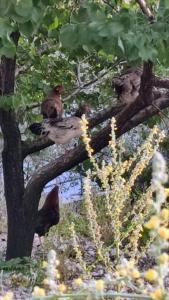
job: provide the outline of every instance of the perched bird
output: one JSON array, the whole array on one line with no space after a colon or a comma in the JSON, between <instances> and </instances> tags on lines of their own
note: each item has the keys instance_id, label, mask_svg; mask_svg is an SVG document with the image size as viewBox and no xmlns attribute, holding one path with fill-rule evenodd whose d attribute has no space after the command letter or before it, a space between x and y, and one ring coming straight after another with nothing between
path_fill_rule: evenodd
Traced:
<instances>
[{"instance_id":1,"label":"perched bird","mask_svg":"<svg viewBox=\"0 0 169 300\"><path fill-rule=\"evenodd\" d=\"M50 227L59 223L60 216L59 211L59 197L58 193L59 191L59 187L57 186L55 186L49 193L46 198L45 202L42 208L38 211L37 220L35 228L35 234L36 232L39 236L39 237L43 236L49 231Z\"/></svg>"},{"instance_id":2,"label":"perched bird","mask_svg":"<svg viewBox=\"0 0 169 300\"><path fill-rule=\"evenodd\" d=\"M54 87L47 97L42 103L41 106L41 114L42 114L44 119L49 118L54 118L58 120L61 120L62 118L63 110L63 106L61 98L61 95L64 91L64 86L62 85L56 85L58 86Z\"/></svg>"},{"instance_id":3,"label":"perched bird","mask_svg":"<svg viewBox=\"0 0 169 300\"><path fill-rule=\"evenodd\" d=\"M52 141L53 141L57 144L65 144L69 142L72 138L79 137L82 135L81 122L81 118L83 114L88 115L89 115L91 111L91 107L87 104L83 104L85 105L81 105L77 111L74 116L65 118L61 121L57 121L56 119L46 119L41 123L35 123L31 125L30 124L29 130L30 128L31 132L37 135L46 136Z\"/></svg>"},{"instance_id":4,"label":"perched bird","mask_svg":"<svg viewBox=\"0 0 169 300\"><path fill-rule=\"evenodd\" d=\"M140 66L140 69L139 67L137 68L130 68L126 70L118 77L113 78L112 85L116 92L118 97L118 99L121 103L128 104L135 101L139 94L140 85L141 81L141 77L143 70Z\"/></svg>"}]
</instances>

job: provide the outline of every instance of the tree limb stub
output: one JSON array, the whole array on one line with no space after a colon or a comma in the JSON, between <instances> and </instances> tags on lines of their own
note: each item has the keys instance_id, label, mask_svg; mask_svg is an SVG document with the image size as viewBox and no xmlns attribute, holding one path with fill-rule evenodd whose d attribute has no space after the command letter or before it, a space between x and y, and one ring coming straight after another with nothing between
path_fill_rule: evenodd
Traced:
<instances>
[{"instance_id":1,"label":"tree limb stub","mask_svg":"<svg viewBox=\"0 0 169 300\"><path fill-rule=\"evenodd\" d=\"M153 67L153 63L150 61L146 62L144 62L143 68L143 72L141 77L141 81L139 95L140 101L141 101L146 104L151 104L152 100L152 79L153 75L152 71Z\"/></svg>"}]
</instances>

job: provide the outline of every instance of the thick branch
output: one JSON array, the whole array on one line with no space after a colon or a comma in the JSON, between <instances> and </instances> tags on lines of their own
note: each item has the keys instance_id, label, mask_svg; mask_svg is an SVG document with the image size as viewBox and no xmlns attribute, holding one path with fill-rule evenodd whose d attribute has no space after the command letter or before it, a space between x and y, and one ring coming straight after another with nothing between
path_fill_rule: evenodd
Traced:
<instances>
[{"instance_id":1,"label":"thick branch","mask_svg":"<svg viewBox=\"0 0 169 300\"><path fill-rule=\"evenodd\" d=\"M88 156L84 145L80 145L74 149L67 151L64 155L60 157L55 160L53 160L34 174L29 182L28 181L27 189L32 189L36 187L42 190L44 185L51 180L62 174L63 172L67 171L81 163L88 158ZM154 105L150 105L140 111L130 120L130 117L124 124L124 120L120 118L120 113L117 117L117 125L118 131L117 135L118 137L126 132L132 128L143 122L158 112L158 109L153 106ZM111 130L110 125L108 125L103 129L96 135L92 138L91 145L94 150L94 154L98 152L102 149L107 146L110 138L110 134ZM163 97L154 101L154 104L161 109L163 109L169 106L169 97ZM129 108L132 109L132 103Z\"/></svg>"},{"instance_id":2,"label":"thick branch","mask_svg":"<svg viewBox=\"0 0 169 300\"><path fill-rule=\"evenodd\" d=\"M154 115L158 114L159 112L160 111L168 107L169 107L169 96L165 95L153 101L152 105L150 105L142 109L134 116L129 120L127 121L120 132L122 134L126 132L140 124L148 120L148 118L152 117Z\"/></svg>"},{"instance_id":3,"label":"thick branch","mask_svg":"<svg viewBox=\"0 0 169 300\"><path fill-rule=\"evenodd\" d=\"M153 86L160 88L162 88L169 89L169 78L165 77L167 78L159 78L161 77L154 76L153 81Z\"/></svg>"}]
</instances>

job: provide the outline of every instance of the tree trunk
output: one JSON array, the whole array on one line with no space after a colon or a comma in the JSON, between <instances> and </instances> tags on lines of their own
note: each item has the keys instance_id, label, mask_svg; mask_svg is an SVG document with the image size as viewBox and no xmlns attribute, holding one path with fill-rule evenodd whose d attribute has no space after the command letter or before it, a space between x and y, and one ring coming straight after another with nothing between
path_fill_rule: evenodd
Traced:
<instances>
[{"instance_id":1,"label":"tree trunk","mask_svg":"<svg viewBox=\"0 0 169 300\"><path fill-rule=\"evenodd\" d=\"M8 227L7 252L6 257L8 259L19 256L22 250L23 244L23 239L25 234L24 227L24 218L23 203L24 186L23 165L21 147L21 139L20 134L16 120L15 114L10 111L6 111L2 110L1 113L1 124L4 140L4 148L2 153L2 157L4 180L5 196L7 205Z\"/></svg>"},{"instance_id":2,"label":"tree trunk","mask_svg":"<svg viewBox=\"0 0 169 300\"><path fill-rule=\"evenodd\" d=\"M8 110L0 109L0 123L2 130L4 141L4 148L2 153L2 157L4 181L5 195L7 207L8 227L7 250L6 255L6 259L12 259L10 258L29 256L31 255L34 227L33 225L30 231L30 223L31 209L27 212L25 212L24 184L23 161L21 137L15 112L12 109ZM15 77L15 72L16 58L11 59L4 57L1 59L0 72L0 85L1 95L10 95L14 93ZM18 32L12 34L13 39L17 45L19 34ZM34 220L35 218L35 211L34 213Z\"/></svg>"}]
</instances>

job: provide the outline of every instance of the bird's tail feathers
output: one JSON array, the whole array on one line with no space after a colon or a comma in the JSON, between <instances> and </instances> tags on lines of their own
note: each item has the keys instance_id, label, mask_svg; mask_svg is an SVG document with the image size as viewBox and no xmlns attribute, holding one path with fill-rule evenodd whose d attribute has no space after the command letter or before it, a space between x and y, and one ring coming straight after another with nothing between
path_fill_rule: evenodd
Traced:
<instances>
[{"instance_id":1,"label":"bird's tail feathers","mask_svg":"<svg viewBox=\"0 0 169 300\"><path fill-rule=\"evenodd\" d=\"M30 125L29 128L32 133L36 135L41 135L42 133L43 127L42 129L42 124L40 123L34 123Z\"/></svg>"}]
</instances>

